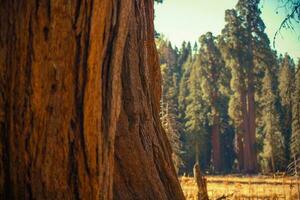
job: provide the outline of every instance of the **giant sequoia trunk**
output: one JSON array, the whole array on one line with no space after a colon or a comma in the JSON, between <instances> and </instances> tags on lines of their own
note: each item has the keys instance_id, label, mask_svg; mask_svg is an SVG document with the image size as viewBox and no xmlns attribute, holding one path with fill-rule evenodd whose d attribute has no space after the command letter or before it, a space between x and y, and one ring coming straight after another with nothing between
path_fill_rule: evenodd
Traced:
<instances>
[{"instance_id":1,"label":"giant sequoia trunk","mask_svg":"<svg viewBox=\"0 0 300 200\"><path fill-rule=\"evenodd\" d=\"M0 0L0 157L0 199L106 199L118 198L149 199L184 199L171 161L170 148L162 131L158 118L158 106L160 90L159 71L153 38L153 1L142 0L138 1L130 0L32 0L24 1ZM115 137L116 131L118 138L115 146ZM116 189L113 195L113 184ZM114 159L116 166L114 170Z\"/></svg>"},{"instance_id":2,"label":"giant sequoia trunk","mask_svg":"<svg viewBox=\"0 0 300 200\"><path fill-rule=\"evenodd\" d=\"M161 90L160 81L160 73L159 62L154 41L154 36L153 19L154 17L152 1L136 1L131 5L129 22L128 23L129 32L126 41L125 47L127 54L123 57L122 80L122 99L121 114L118 122L118 126L115 143L114 199L126 200L139 199L170 199L175 200L184 198L177 180L176 172L171 159L171 148L164 133L160 124L159 114Z\"/></svg>"},{"instance_id":3,"label":"giant sequoia trunk","mask_svg":"<svg viewBox=\"0 0 300 200\"><path fill-rule=\"evenodd\" d=\"M249 123L248 119L249 119L248 115L247 102L247 98L246 93L243 89L242 91L241 94L241 98L242 116L242 123L241 121L242 126L243 130L242 128L243 138L242 136L243 142L243 163L243 167L242 171L244 172L248 172L249 168L249 167L251 164L251 145L250 140L251 142L249 131Z\"/></svg>"},{"instance_id":4,"label":"giant sequoia trunk","mask_svg":"<svg viewBox=\"0 0 300 200\"><path fill-rule=\"evenodd\" d=\"M243 160L244 160L242 165L239 165L243 167L242 171L243 171L247 173L255 173L257 170L256 146L256 140L255 135L256 131L255 118L255 111L254 92L253 79L249 78L250 76L253 77L253 75L249 75L248 79L248 84L247 89L241 90L241 96L242 116L243 116L241 124L242 129L241 130L243 134L242 139L243 139L242 144L243 142Z\"/></svg>"}]
</instances>

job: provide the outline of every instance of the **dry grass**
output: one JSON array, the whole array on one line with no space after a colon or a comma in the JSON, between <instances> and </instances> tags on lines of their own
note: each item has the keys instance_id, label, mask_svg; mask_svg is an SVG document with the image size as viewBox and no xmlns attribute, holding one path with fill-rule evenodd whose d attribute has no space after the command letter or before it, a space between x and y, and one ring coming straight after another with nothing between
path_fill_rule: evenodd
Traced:
<instances>
[{"instance_id":1,"label":"dry grass","mask_svg":"<svg viewBox=\"0 0 300 200\"><path fill-rule=\"evenodd\" d=\"M242 200L254 200L258 199L271 200L277 200L281 199L288 200L297 200L298 198L297 180L292 177L278 177L262 176L248 177L226 176L206 176L207 180L208 194L211 200L216 199L225 196L224 200L225 199ZM196 200L197 189L193 178L187 177L181 177L180 180L183 190L187 200Z\"/></svg>"}]
</instances>

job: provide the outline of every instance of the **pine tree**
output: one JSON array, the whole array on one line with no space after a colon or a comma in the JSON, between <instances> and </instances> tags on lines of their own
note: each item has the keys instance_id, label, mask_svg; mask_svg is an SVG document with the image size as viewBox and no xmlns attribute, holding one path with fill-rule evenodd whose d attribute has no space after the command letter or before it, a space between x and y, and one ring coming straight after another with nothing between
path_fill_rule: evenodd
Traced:
<instances>
[{"instance_id":1,"label":"pine tree","mask_svg":"<svg viewBox=\"0 0 300 200\"><path fill-rule=\"evenodd\" d=\"M201 156L201 161L205 160L206 155L204 155L208 147L207 144L207 135L208 135L206 127L207 121L207 106L202 98L203 94L201 90L201 75L199 66L196 62L192 67L189 79L189 85L188 83L189 91L189 95L187 98L188 104L186 110L185 117L186 119L185 128L187 132L190 136L192 144L194 148L193 149L195 153L195 163L200 163L200 154Z\"/></svg>"},{"instance_id":2,"label":"pine tree","mask_svg":"<svg viewBox=\"0 0 300 200\"><path fill-rule=\"evenodd\" d=\"M240 163L240 166L244 167L247 172L257 172L257 165L256 118L256 105L255 98L257 87L259 82L255 75L262 75L263 65L269 64L267 58L272 52L269 46L269 41L266 34L264 33L265 27L260 15L260 11L258 7L259 0L239 0L236 6L236 10L228 10L225 14L225 19L227 23L222 33L223 38L222 42L223 49L222 51L225 56L226 63L231 68L232 78L231 84L232 90L232 97L230 101L230 114L234 119L237 130L237 146L239 150L243 149L243 164ZM241 152L238 152L238 157L241 163Z\"/></svg>"},{"instance_id":3,"label":"pine tree","mask_svg":"<svg viewBox=\"0 0 300 200\"><path fill-rule=\"evenodd\" d=\"M183 65L187 60L192 53L192 50L190 42L187 42L187 44L184 40L183 42L179 53L178 63L176 64L180 67L184 66Z\"/></svg>"},{"instance_id":4,"label":"pine tree","mask_svg":"<svg viewBox=\"0 0 300 200\"><path fill-rule=\"evenodd\" d=\"M186 62L183 64L182 69L182 75L180 81L179 91L178 102L179 115L179 119L183 124L185 120L185 113L187 105L187 98L189 94L189 90L188 83L191 71L192 66L194 61L193 58L194 57L190 54Z\"/></svg>"},{"instance_id":5,"label":"pine tree","mask_svg":"<svg viewBox=\"0 0 300 200\"><path fill-rule=\"evenodd\" d=\"M184 166L183 170L186 172L192 172L192 171L194 164L193 159L194 161L194 157L191 152L194 150L195 145L191 146L190 144L192 140L191 141L191 136L186 129L185 125L187 121L186 114L186 110L189 103L188 97L190 93L189 83L192 67L194 64L194 57L190 54L188 58L182 67L182 75L180 81L180 85L178 101L178 107L179 111L178 115L180 123L184 124L182 131L181 137L183 154L182 156L184 164Z\"/></svg>"},{"instance_id":6,"label":"pine tree","mask_svg":"<svg viewBox=\"0 0 300 200\"><path fill-rule=\"evenodd\" d=\"M278 78L279 84L278 89L279 87L279 92L281 108L281 119L282 123L281 125L285 140L285 150L288 161L291 161L290 154L290 147L292 128L292 109L293 111L292 104L292 99L294 84L294 70L295 68L293 60L290 58L288 54L285 54L281 64L279 73Z\"/></svg>"},{"instance_id":7,"label":"pine tree","mask_svg":"<svg viewBox=\"0 0 300 200\"><path fill-rule=\"evenodd\" d=\"M292 109L293 117L292 126L291 153L293 159L299 158L300 156L300 60L299 58L297 69L295 81L295 88L293 96L293 105Z\"/></svg>"},{"instance_id":8,"label":"pine tree","mask_svg":"<svg viewBox=\"0 0 300 200\"><path fill-rule=\"evenodd\" d=\"M256 114L257 112L255 108L258 105L255 101L255 96L257 92L261 76L263 71L266 66L270 65L273 60L272 51L270 47L270 43L268 38L265 32L265 26L260 16L261 12L258 6L260 1L261 0L239 0L236 8L245 30L244 34L245 50L244 61L245 61L243 65L245 68L247 83L247 97L248 117L249 139L249 149L251 158L248 163L246 159L246 170L255 172L257 169L257 156L256 127ZM248 137L245 137L245 146L248 147Z\"/></svg>"},{"instance_id":9,"label":"pine tree","mask_svg":"<svg viewBox=\"0 0 300 200\"><path fill-rule=\"evenodd\" d=\"M176 170L178 174L178 172L183 163L181 157L181 145L180 136L181 124L177 122L176 117L177 116L173 114L174 112L174 107L168 103L164 103L163 99L162 97L161 108L161 115L160 113L162 125L166 133L172 148L172 159Z\"/></svg>"},{"instance_id":10,"label":"pine tree","mask_svg":"<svg viewBox=\"0 0 300 200\"><path fill-rule=\"evenodd\" d=\"M190 74L191 66L193 63L192 51L190 42L186 43L187 42L183 42L181 48L179 52L177 64L178 68L178 77L177 81L178 87L178 94L177 98L178 106L178 120L182 123L184 123L186 104L186 98L188 95L188 89L187 85L188 79Z\"/></svg>"},{"instance_id":11,"label":"pine tree","mask_svg":"<svg viewBox=\"0 0 300 200\"><path fill-rule=\"evenodd\" d=\"M182 165L181 153L181 146L180 141L181 135L183 131L183 127L179 119L178 100L179 92L180 74L181 66L177 66L177 58L179 57L177 47L173 48L170 42L162 37L157 39L158 51L160 55L160 59L162 79L162 92L161 113L161 119L162 123L172 147L173 153L172 155L174 164L177 172Z\"/></svg>"},{"instance_id":12,"label":"pine tree","mask_svg":"<svg viewBox=\"0 0 300 200\"><path fill-rule=\"evenodd\" d=\"M261 166L266 169L265 170L274 172L278 170L285 170L285 164L286 160L284 150L284 138L281 129L279 119L279 114L276 108L276 91L274 93L272 76L268 68L262 81L262 89L263 97L259 100L261 100L263 117L262 116L263 124L263 131L265 136L263 150L263 154L262 156L265 161L265 166Z\"/></svg>"},{"instance_id":13,"label":"pine tree","mask_svg":"<svg viewBox=\"0 0 300 200\"><path fill-rule=\"evenodd\" d=\"M222 36L219 43L221 51L227 66L229 67L231 73L231 77L230 84L231 92L228 111L229 115L233 121L236 129L235 141L235 150L237 155L238 161L238 165L239 170L244 170L244 163L246 158L249 159L249 150L247 151L248 155L245 155L244 146L245 137L248 133L248 125L246 101L246 73L243 67L242 59L245 54L244 34L245 30L241 25L242 21L238 16L236 11L232 9L225 12L225 19L227 23L222 31Z\"/></svg>"},{"instance_id":14,"label":"pine tree","mask_svg":"<svg viewBox=\"0 0 300 200\"><path fill-rule=\"evenodd\" d=\"M202 81L201 85L203 93L203 98L206 102L209 107L209 112L208 114L211 127L211 133L212 155L212 164L215 171L221 171L221 163L220 140L220 121L221 123L220 114L221 116L220 99L221 95L220 90L221 84L222 72L224 68L224 63L222 59L221 54L216 44L216 38L209 31L207 34L201 36L200 39L201 46L200 50L199 59L201 68Z\"/></svg>"}]
</instances>

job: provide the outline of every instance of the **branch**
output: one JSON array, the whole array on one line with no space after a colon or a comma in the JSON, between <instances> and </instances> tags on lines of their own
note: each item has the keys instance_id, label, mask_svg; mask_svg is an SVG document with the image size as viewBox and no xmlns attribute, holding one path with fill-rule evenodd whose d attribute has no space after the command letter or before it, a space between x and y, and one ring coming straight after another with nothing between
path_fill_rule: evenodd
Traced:
<instances>
[{"instance_id":1,"label":"branch","mask_svg":"<svg viewBox=\"0 0 300 200\"><path fill-rule=\"evenodd\" d=\"M282 22L280 25L279 29L276 32L273 38L273 46L275 49L275 41L277 36L281 29L285 27L285 26L289 26L287 27L290 28L293 30L295 29L290 25L289 24L291 18L293 18L293 17L298 11L299 8L300 10L300 3L297 4L296 3L291 13L287 15L287 16Z\"/></svg>"}]
</instances>

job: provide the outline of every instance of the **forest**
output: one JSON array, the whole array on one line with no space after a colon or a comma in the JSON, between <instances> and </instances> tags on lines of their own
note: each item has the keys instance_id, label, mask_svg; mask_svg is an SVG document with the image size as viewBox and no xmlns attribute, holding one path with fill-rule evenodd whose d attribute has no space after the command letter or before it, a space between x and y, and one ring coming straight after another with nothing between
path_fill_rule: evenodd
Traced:
<instances>
[{"instance_id":1,"label":"forest","mask_svg":"<svg viewBox=\"0 0 300 200\"><path fill-rule=\"evenodd\" d=\"M117 200L178 200L191 199L195 200L222 199L295 199L300 197L300 181L298 176L300 149L300 63L287 54L281 55L274 50L266 33L259 6L259 0L238 0L236 7L225 12L225 25L220 36L209 32L201 36L198 43L183 42L181 47L177 47L155 29L155 3L166 3L162 0L0 0L0 200L32 199ZM300 14L300 0L278 0L290 8L279 28L292 28L291 20L299 26Z\"/></svg>"},{"instance_id":2,"label":"forest","mask_svg":"<svg viewBox=\"0 0 300 200\"><path fill-rule=\"evenodd\" d=\"M200 36L198 43L183 42L181 47L172 46L171 42L161 34L157 36L156 42L160 59L160 65L162 76L162 83L161 118L174 150L173 159L179 174L192 174L193 165L199 161L201 168L210 174L239 173L252 174L256 173L287 172L288 165L299 158L300 150L300 60L294 60L287 54L281 55L271 48L270 40L265 32L265 26L260 16L259 2L257 1L249 7L250 2L239 0L235 9L227 10L224 15L226 23L221 34L215 36L210 32Z\"/></svg>"}]
</instances>

